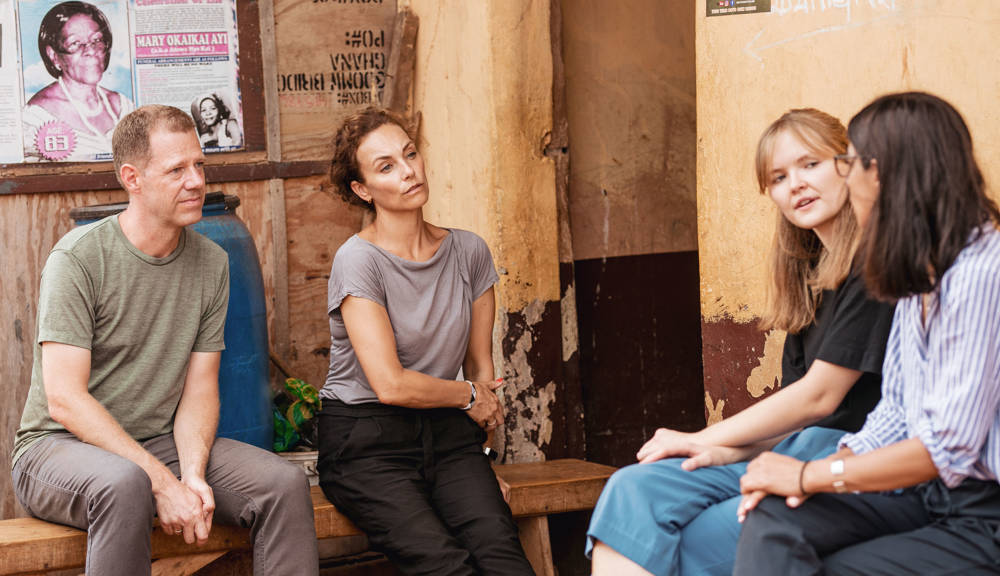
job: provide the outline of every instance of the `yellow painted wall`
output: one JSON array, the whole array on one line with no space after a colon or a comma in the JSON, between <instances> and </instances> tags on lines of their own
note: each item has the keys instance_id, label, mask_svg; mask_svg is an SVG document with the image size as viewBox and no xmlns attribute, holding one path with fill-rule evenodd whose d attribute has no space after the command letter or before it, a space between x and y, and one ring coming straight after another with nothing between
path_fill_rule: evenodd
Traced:
<instances>
[{"instance_id":1,"label":"yellow painted wall","mask_svg":"<svg viewBox=\"0 0 1000 576\"><path fill-rule=\"evenodd\" d=\"M996 103L1000 92L1000 68L992 48L1000 26L1000 5L971 0L943 2L912 0L771 0L771 13L706 17L704 0L697 0L696 45L698 149L697 156L698 224L703 322L752 323L762 312L766 277L765 261L775 217L770 201L757 194L752 164L757 140L766 125L790 107L814 106L838 116L845 122L866 103L884 92L908 90L932 91L953 103L963 114L972 131L978 159L997 198L996 184L1000 179L1000 112ZM755 347L758 364L746 387L760 394L773 383L779 364L781 334L769 335L765 346ZM706 383L715 368L706 361ZM706 340L705 349L720 344Z\"/></svg>"},{"instance_id":2,"label":"yellow painted wall","mask_svg":"<svg viewBox=\"0 0 1000 576\"><path fill-rule=\"evenodd\" d=\"M432 222L474 230L488 240L498 267L506 270L501 279L500 299L504 308L517 311L536 299L559 300L554 163L542 154L552 127L552 73L548 2L513 0L501 2L470 2L466 0L412 0L410 6L420 18L413 108L422 112L421 143L432 193L424 215Z\"/></svg>"},{"instance_id":3,"label":"yellow painted wall","mask_svg":"<svg viewBox=\"0 0 1000 576\"><path fill-rule=\"evenodd\" d=\"M634 0L624 3L601 0L575 0L563 2L563 38L570 145L570 211L574 260L696 250L696 203L694 183L695 106L694 29L690 5L659 0Z\"/></svg>"}]
</instances>

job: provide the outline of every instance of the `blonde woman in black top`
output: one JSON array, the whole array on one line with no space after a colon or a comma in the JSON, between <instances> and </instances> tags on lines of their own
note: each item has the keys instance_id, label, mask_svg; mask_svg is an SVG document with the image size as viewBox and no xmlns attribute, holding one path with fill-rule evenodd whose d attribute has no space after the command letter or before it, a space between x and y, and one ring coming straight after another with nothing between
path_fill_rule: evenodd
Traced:
<instances>
[{"instance_id":1,"label":"blonde woman in black top","mask_svg":"<svg viewBox=\"0 0 1000 576\"><path fill-rule=\"evenodd\" d=\"M821 457L833 451L843 431L857 430L879 398L881 364L892 315L892 307L869 299L859 278L849 274L857 239L857 225L846 196L843 178L835 171L834 156L847 150L846 130L837 119L815 109L790 110L766 130L758 143L756 169L760 192L767 194L779 211L771 258L771 280L768 309L761 323L763 329L786 329L781 390L740 413L694 434L661 428L637 453L638 464L621 469L608 483L595 510L588 535L588 547L593 546L593 574L730 574L740 528L737 514L740 496L739 480L746 468L746 460L764 449L802 457Z\"/></svg>"}]
</instances>

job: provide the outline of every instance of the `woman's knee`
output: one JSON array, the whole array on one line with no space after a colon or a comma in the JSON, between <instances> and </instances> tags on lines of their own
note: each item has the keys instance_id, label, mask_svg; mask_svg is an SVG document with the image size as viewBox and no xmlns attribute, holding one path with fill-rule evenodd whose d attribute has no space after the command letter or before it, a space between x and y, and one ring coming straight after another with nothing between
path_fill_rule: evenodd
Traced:
<instances>
[{"instance_id":1,"label":"woman's knee","mask_svg":"<svg viewBox=\"0 0 1000 576\"><path fill-rule=\"evenodd\" d=\"M598 510L606 506L617 507L625 506L634 513L640 510L634 506L641 506L645 503L656 503L658 508L671 508L674 497L686 492L687 478L677 478L681 474L691 474L681 469L677 458L646 464L634 464L620 469L613 474L604 487L598 505Z\"/></svg>"},{"instance_id":2,"label":"woman's knee","mask_svg":"<svg viewBox=\"0 0 1000 576\"><path fill-rule=\"evenodd\" d=\"M623 494L635 494L636 491L648 486L658 471L654 470L653 466L662 466L667 464L635 464L627 466L616 471L611 477L606 484L604 490L610 492L619 492Z\"/></svg>"},{"instance_id":3,"label":"woman's knee","mask_svg":"<svg viewBox=\"0 0 1000 576\"><path fill-rule=\"evenodd\" d=\"M793 516L795 510L788 507L783 497L768 496L758 504L756 508L748 513L742 527L740 541L752 542L756 545L761 545L767 541L780 541L785 544L802 540L801 531Z\"/></svg>"}]
</instances>

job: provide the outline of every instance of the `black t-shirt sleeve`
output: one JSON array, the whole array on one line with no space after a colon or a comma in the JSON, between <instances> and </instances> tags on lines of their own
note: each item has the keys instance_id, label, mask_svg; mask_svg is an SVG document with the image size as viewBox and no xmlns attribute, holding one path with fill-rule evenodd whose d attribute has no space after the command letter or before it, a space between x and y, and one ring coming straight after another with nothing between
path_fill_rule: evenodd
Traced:
<instances>
[{"instance_id":1,"label":"black t-shirt sleeve","mask_svg":"<svg viewBox=\"0 0 1000 576\"><path fill-rule=\"evenodd\" d=\"M894 306L869 298L862 279L852 273L834 293L834 310L829 322L823 328L824 335L814 358L843 367L873 374L881 374L886 344L891 326Z\"/></svg>"},{"instance_id":2,"label":"black t-shirt sleeve","mask_svg":"<svg viewBox=\"0 0 1000 576\"><path fill-rule=\"evenodd\" d=\"M782 356L782 372L780 385L782 388L797 381L803 377L807 370L805 363L805 358L803 338L800 334L788 333L785 339Z\"/></svg>"}]
</instances>

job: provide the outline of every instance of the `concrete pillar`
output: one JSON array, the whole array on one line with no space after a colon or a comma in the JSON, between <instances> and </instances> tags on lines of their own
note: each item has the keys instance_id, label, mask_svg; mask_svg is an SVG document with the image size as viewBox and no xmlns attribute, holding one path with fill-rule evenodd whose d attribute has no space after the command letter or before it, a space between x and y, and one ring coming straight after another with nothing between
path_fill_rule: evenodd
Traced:
<instances>
[{"instance_id":1,"label":"concrete pillar","mask_svg":"<svg viewBox=\"0 0 1000 576\"><path fill-rule=\"evenodd\" d=\"M424 217L437 224L472 230L487 239L500 275L494 349L497 372L505 378L506 426L505 461L531 461L565 452L565 424L561 370L562 342L560 313L558 231L554 162L544 154L553 126L552 71L549 2L522 0L487 2L460 0L412 0L409 7L420 17L413 108L422 113L420 145L426 161L431 197Z\"/></svg>"}]
</instances>

